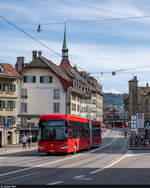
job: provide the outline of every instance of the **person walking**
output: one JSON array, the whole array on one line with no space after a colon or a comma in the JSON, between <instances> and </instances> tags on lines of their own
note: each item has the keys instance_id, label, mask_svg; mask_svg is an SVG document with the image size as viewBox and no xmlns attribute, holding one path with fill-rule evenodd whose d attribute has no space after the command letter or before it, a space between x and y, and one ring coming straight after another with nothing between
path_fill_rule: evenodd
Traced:
<instances>
[{"instance_id":1,"label":"person walking","mask_svg":"<svg viewBox=\"0 0 150 188\"><path fill-rule=\"evenodd\" d=\"M27 137L24 135L22 139L23 147L24 148L26 148L26 145Z\"/></svg>"},{"instance_id":2,"label":"person walking","mask_svg":"<svg viewBox=\"0 0 150 188\"><path fill-rule=\"evenodd\" d=\"M30 150L31 144L31 136L28 136L28 146Z\"/></svg>"}]
</instances>

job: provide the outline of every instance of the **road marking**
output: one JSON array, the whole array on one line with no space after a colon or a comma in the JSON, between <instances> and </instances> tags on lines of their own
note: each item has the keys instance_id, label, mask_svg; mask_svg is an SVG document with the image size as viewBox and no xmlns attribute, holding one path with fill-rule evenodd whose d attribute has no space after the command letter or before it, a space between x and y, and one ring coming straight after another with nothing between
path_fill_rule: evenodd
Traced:
<instances>
[{"instance_id":1,"label":"road marking","mask_svg":"<svg viewBox=\"0 0 150 188\"><path fill-rule=\"evenodd\" d=\"M128 151L123 157L116 161L104 167L94 171L89 172L89 174L94 174L102 171L110 167L119 162L123 159L128 155Z\"/></svg>"},{"instance_id":2,"label":"road marking","mask_svg":"<svg viewBox=\"0 0 150 188\"><path fill-rule=\"evenodd\" d=\"M93 178L84 177L86 176L84 175L81 175L73 177L73 179L84 181L93 180Z\"/></svg>"},{"instance_id":3,"label":"road marking","mask_svg":"<svg viewBox=\"0 0 150 188\"><path fill-rule=\"evenodd\" d=\"M39 173L40 172L36 172L34 173L28 174L21 176L9 179L8 178L5 182L5 180L2 182L0 183L5 183L13 180L20 179L24 177L31 176L31 175Z\"/></svg>"},{"instance_id":4,"label":"road marking","mask_svg":"<svg viewBox=\"0 0 150 188\"><path fill-rule=\"evenodd\" d=\"M92 153L98 150L100 150L105 147L109 145L111 145L111 143L115 141L117 137L118 134L116 134L116 137L109 143L99 148L85 153L77 155L70 157L69 157L62 159L55 161L57 160L47 163L41 164L36 166L25 168L18 170L14 170L16 171L9 172L2 174L0 174L0 177L5 176L11 174L17 173L23 171L29 170L35 168L44 166L55 163L63 161L77 157L83 156L88 154L86 153Z\"/></svg>"},{"instance_id":5,"label":"road marking","mask_svg":"<svg viewBox=\"0 0 150 188\"><path fill-rule=\"evenodd\" d=\"M81 175L73 177L73 179L78 179L85 176L86 175Z\"/></svg>"},{"instance_id":6,"label":"road marking","mask_svg":"<svg viewBox=\"0 0 150 188\"><path fill-rule=\"evenodd\" d=\"M53 182L46 185L53 185L62 183L64 181L55 181L57 182Z\"/></svg>"}]
</instances>

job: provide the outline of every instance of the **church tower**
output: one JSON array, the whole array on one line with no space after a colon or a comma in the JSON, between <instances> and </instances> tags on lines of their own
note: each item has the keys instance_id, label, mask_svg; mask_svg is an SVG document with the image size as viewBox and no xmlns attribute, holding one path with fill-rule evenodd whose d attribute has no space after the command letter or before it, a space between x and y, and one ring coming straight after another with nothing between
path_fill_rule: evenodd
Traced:
<instances>
[{"instance_id":1,"label":"church tower","mask_svg":"<svg viewBox=\"0 0 150 188\"><path fill-rule=\"evenodd\" d=\"M62 54L62 59L68 59L68 50L69 52L67 45L66 31L66 21L64 21L65 26L64 31L64 37L63 41Z\"/></svg>"}]
</instances>

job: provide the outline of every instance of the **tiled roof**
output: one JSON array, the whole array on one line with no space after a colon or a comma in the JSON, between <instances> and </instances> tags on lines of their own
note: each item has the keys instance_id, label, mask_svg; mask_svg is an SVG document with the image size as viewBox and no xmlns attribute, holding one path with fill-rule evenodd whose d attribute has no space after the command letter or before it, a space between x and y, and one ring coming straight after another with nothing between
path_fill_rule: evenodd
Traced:
<instances>
[{"instance_id":1,"label":"tiled roof","mask_svg":"<svg viewBox=\"0 0 150 188\"><path fill-rule=\"evenodd\" d=\"M4 77L2 76L7 77L13 77L20 78L20 76L16 70L16 69L11 66L10 64L4 63L0 63L0 65L2 68L2 72L0 72L0 77Z\"/></svg>"},{"instance_id":2,"label":"tiled roof","mask_svg":"<svg viewBox=\"0 0 150 188\"><path fill-rule=\"evenodd\" d=\"M150 94L150 87L137 87L137 88L141 95L145 95Z\"/></svg>"},{"instance_id":3,"label":"tiled roof","mask_svg":"<svg viewBox=\"0 0 150 188\"><path fill-rule=\"evenodd\" d=\"M49 65L52 69L53 70L58 74L60 74L58 75L64 78L64 79L70 82L71 80L65 73L61 68L60 70L60 67L53 63L51 63L53 62L49 60L43 57L42 56L42 60Z\"/></svg>"}]
</instances>

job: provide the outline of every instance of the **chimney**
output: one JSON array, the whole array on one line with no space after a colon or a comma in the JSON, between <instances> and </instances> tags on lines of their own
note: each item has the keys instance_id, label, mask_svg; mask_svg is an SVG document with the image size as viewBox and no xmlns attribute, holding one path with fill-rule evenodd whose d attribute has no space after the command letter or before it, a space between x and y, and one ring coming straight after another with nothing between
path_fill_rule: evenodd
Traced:
<instances>
[{"instance_id":1,"label":"chimney","mask_svg":"<svg viewBox=\"0 0 150 188\"><path fill-rule=\"evenodd\" d=\"M35 49L33 52L32 50L32 55L33 59L37 57L37 51Z\"/></svg>"},{"instance_id":2,"label":"chimney","mask_svg":"<svg viewBox=\"0 0 150 188\"><path fill-rule=\"evenodd\" d=\"M38 58L41 59L42 57L42 51L38 51Z\"/></svg>"},{"instance_id":3,"label":"chimney","mask_svg":"<svg viewBox=\"0 0 150 188\"><path fill-rule=\"evenodd\" d=\"M18 72L19 72L24 68L25 58L23 57L17 57L17 61L15 65L15 67L17 71Z\"/></svg>"},{"instance_id":4,"label":"chimney","mask_svg":"<svg viewBox=\"0 0 150 188\"><path fill-rule=\"evenodd\" d=\"M149 87L148 83L146 83L146 87Z\"/></svg>"},{"instance_id":5,"label":"chimney","mask_svg":"<svg viewBox=\"0 0 150 188\"><path fill-rule=\"evenodd\" d=\"M134 80L137 80L137 76L134 76Z\"/></svg>"}]
</instances>

